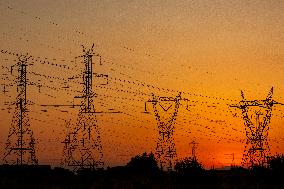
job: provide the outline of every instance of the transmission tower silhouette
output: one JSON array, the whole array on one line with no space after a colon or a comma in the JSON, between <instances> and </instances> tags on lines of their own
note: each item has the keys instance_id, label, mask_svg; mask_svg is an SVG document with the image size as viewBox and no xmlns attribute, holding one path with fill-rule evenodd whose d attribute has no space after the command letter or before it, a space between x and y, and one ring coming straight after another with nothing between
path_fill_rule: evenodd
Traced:
<instances>
[{"instance_id":1,"label":"transmission tower silhouette","mask_svg":"<svg viewBox=\"0 0 284 189\"><path fill-rule=\"evenodd\" d=\"M188 144L191 146L191 152L192 158L196 160L196 151L198 143L194 140Z\"/></svg>"},{"instance_id":2,"label":"transmission tower silhouette","mask_svg":"<svg viewBox=\"0 0 284 189\"><path fill-rule=\"evenodd\" d=\"M93 90L93 57L96 56L101 60L100 55L94 52L94 44L90 49L86 49L83 45L83 54L82 56L85 67L82 74L83 76L83 87L82 96L76 96L75 98L81 99L80 109L78 114L77 121L75 127L71 128L70 123L71 122L67 122L67 131L65 140L63 141L64 145L63 155L64 157L62 164L72 167L74 171L85 168L94 169L103 167L103 155L100 132L100 128L98 126L96 116L97 113L104 113L102 112L96 112L94 104L94 99L96 95Z\"/></svg>"},{"instance_id":3,"label":"transmission tower silhouette","mask_svg":"<svg viewBox=\"0 0 284 189\"><path fill-rule=\"evenodd\" d=\"M270 154L270 150L268 142L269 126L270 121L272 114L272 109L275 104L284 105L277 102L272 99L273 93L273 86L265 100L252 100L250 101L245 99L243 91L241 91L241 95L242 99L238 104L230 106L232 107L241 109L242 113L242 117L244 121L246 137L246 142L242 160L242 166L246 165L251 168L257 166L262 166L262 167L267 165L267 160ZM257 112L255 108L260 108Z\"/></svg>"},{"instance_id":4,"label":"transmission tower silhouette","mask_svg":"<svg viewBox=\"0 0 284 189\"><path fill-rule=\"evenodd\" d=\"M231 153L227 154L223 154L229 156L232 158L231 167L235 167L235 153Z\"/></svg>"},{"instance_id":5,"label":"transmission tower silhouette","mask_svg":"<svg viewBox=\"0 0 284 189\"><path fill-rule=\"evenodd\" d=\"M17 64L11 67L11 74L14 66L17 66L18 70L17 80L16 85L17 83L17 94L16 101L11 104L15 106L15 109L11 126L9 130L8 138L6 144L4 156L4 163L16 165L37 165L38 161L36 157L35 148L36 143L33 134L33 132L30 127L28 111L27 104L28 106L27 93L27 84L28 86L27 71L28 61L29 57L22 55L17 58L19 59Z\"/></svg>"},{"instance_id":6,"label":"transmission tower silhouette","mask_svg":"<svg viewBox=\"0 0 284 189\"><path fill-rule=\"evenodd\" d=\"M71 138L70 130L71 128L71 120L67 120L69 121L65 121L66 133L64 141L62 143L64 144L63 151L63 158L60 164L61 167L68 166L69 163L70 165L70 160L72 155L70 146Z\"/></svg>"},{"instance_id":7,"label":"transmission tower silhouette","mask_svg":"<svg viewBox=\"0 0 284 189\"><path fill-rule=\"evenodd\" d=\"M178 112L180 105L180 100L187 100L181 98L181 92L175 97L159 97L152 94L152 99L148 100L145 104L145 113L148 113L147 108L147 103L152 103L154 113L157 123L158 132L158 136L156 150L156 155L159 165L162 170L165 168L169 171L173 170L174 163L176 159L177 155L174 139L174 123L177 117ZM168 117L163 116L161 112L166 112L168 115ZM171 108L172 112L168 113Z\"/></svg>"}]
</instances>

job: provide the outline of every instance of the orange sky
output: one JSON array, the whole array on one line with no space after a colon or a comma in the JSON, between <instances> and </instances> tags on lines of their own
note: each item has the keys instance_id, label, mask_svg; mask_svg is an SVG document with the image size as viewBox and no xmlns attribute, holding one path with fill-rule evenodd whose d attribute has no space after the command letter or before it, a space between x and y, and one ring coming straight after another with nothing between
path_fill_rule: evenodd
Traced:
<instances>
[{"instance_id":1,"label":"orange sky","mask_svg":"<svg viewBox=\"0 0 284 189\"><path fill-rule=\"evenodd\" d=\"M107 86L98 85L105 81L96 78L94 89L99 95L95 102L97 110L107 110L113 108L127 114L104 114L97 117L102 133L105 165L123 165L134 155L155 150L157 134L155 118L153 114L143 114L145 101L151 98L151 93L163 96L177 95L158 89L163 88L186 92L182 97L192 100L189 112L183 105L180 109L176 123L175 137L178 159L190 155L189 143L193 140L198 142L197 156L206 167L231 165L232 159L229 154L235 153L235 163L240 163L245 139L243 122L240 116L240 110L231 109L227 106L240 100L240 90L243 90L248 99L264 99L270 88L274 85L274 97L276 101L284 102L284 61L284 2L280 0L248 1L219 0L189 1L167 1L163 0L147 1L129 1L125 0L115 1L53 1L34 0L24 1L15 1L2 0L0 4L0 49L21 53L29 53L43 60L46 58L54 63L67 65L72 69L65 69L49 65L36 64L28 67L29 71L55 77L66 78L78 75L83 68L83 64L75 64L74 57L82 54L81 45L89 46L94 42L96 51L102 55L103 65L95 64L95 72L108 74L110 78L119 78L134 82L130 84L112 79ZM38 142L38 157L41 164L59 165L62 154L62 146L60 142L64 137L64 119L71 119L75 123L77 110L65 108L49 108L47 112L42 112L41 104L66 104L72 102L77 93L73 91L55 91L43 86L40 93L36 86L28 86L28 98L37 104L29 107L32 127ZM272 153L284 153L283 122L283 107L275 106L270 126L270 145ZM16 98L16 87L8 87L9 93L0 94L0 123L1 128L0 141L2 155L12 116L3 102L12 101ZM32 81L60 88L65 84L56 79L45 79L32 74L27 77ZM0 54L1 65L10 66L14 64L15 56ZM69 82L70 89L82 91L82 86ZM155 88L137 85L141 82L155 86ZM233 138L239 141L228 143L227 138ZM2 75L1 84L9 83ZM6 69L1 69L1 74L6 73ZM238 117L233 117L233 113L238 113ZM132 93L117 91L121 89ZM140 92L148 95L134 94ZM10 74L8 79L14 79Z\"/></svg>"}]
</instances>

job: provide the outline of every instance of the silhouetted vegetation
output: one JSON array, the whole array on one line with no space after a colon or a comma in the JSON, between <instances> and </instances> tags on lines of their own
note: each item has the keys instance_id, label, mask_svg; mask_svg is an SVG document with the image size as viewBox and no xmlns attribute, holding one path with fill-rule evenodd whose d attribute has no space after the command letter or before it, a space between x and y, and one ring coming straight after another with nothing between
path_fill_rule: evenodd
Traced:
<instances>
[{"instance_id":1,"label":"silhouetted vegetation","mask_svg":"<svg viewBox=\"0 0 284 189\"><path fill-rule=\"evenodd\" d=\"M283 173L284 169L284 155L277 155L272 157L271 157L268 163L270 168L274 171L276 172L280 172L282 171Z\"/></svg>"},{"instance_id":2,"label":"silhouetted vegetation","mask_svg":"<svg viewBox=\"0 0 284 189\"><path fill-rule=\"evenodd\" d=\"M272 177L276 180L282 182L284 182L284 156L283 154L281 155L277 155L273 157L271 157L268 163L270 168L272 172Z\"/></svg>"},{"instance_id":3,"label":"silhouetted vegetation","mask_svg":"<svg viewBox=\"0 0 284 189\"><path fill-rule=\"evenodd\" d=\"M204 188L204 185L202 181L204 179L205 175L205 171L201 163L195 158L189 157L187 157L182 160L177 162L174 168L175 168L176 173L177 177L177 181L176 185L180 187L178 188L200 188L202 185Z\"/></svg>"},{"instance_id":4,"label":"silhouetted vegetation","mask_svg":"<svg viewBox=\"0 0 284 189\"><path fill-rule=\"evenodd\" d=\"M135 173L148 174L157 174L159 171L158 165L153 153L147 154L146 152L141 155L136 156L132 158L131 157L131 161L127 164L127 166L131 171L137 172Z\"/></svg>"},{"instance_id":5,"label":"silhouetted vegetation","mask_svg":"<svg viewBox=\"0 0 284 189\"><path fill-rule=\"evenodd\" d=\"M175 167L174 167L177 173L185 175L199 175L203 173L204 171L204 169L201 163L196 160L198 159L194 158L188 157L176 163Z\"/></svg>"},{"instance_id":6,"label":"silhouetted vegetation","mask_svg":"<svg viewBox=\"0 0 284 189\"><path fill-rule=\"evenodd\" d=\"M205 170L200 162L194 158L186 158L177 162L175 166L175 170L171 172L167 172L159 170L158 166L153 154L143 153L132 158L126 166L110 167L105 170L101 169L95 170L85 169L81 169L75 173L63 168L52 168L49 166L22 166L24 167L4 165L0 166L0 188L8 189L13 188L57 188L55 189L67 188L78 189L76 188L115 189L141 189L181 189L185 188L194 189L244 189L280 189L284 188L284 155L278 155L270 158L268 162L269 167L254 167L250 169L246 169L242 167L232 167L231 169L219 170L212 169L210 170Z\"/></svg>"}]
</instances>

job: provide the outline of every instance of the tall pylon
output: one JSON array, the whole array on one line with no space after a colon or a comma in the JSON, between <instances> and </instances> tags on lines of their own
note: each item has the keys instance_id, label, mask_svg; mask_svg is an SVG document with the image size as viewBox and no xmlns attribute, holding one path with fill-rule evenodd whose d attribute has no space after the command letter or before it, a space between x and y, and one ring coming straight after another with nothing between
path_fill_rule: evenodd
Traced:
<instances>
[{"instance_id":1,"label":"tall pylon","mask_svg":"<svg viewBox=\"0 0 284 189\"><path fill-rule=\"evenodd\" d=\"M30 127L28 111L27 104L28 106L27 93L27 68L28 64L27 64L29 57L23 55L19 56L19 60L17 64L11 67L11 74L14 66L18 66L17 87L17 94L16 101L12 104L15 105L15 109L13 117L6 144L4 158L4 163L15 165L37 165L38 161L36 157L35 148L35 139L33 135L33 132Z\"/></svg>"},{"instance_id":2,"label":"tall pylon","mask_svg":"<svg viewBox=\"0 0 284 189\"><path fill-rule=\"evenodd\" d=\"M284 105L277 102L272 99L273 93L273 86L264 100L246 100L242 91L241 90L241 94L242 100L238 104L230 106L233 107L238 108L242 110L242 117L244 121L246 137L246 142L242 160L242 166L246 165L250 168L257 166L261 166L263 167L267 165L267 159L270 155L270 150L268 142L269 126L270 121L272 114L272 107L277 104ZM255 108L260 108L256 112Z\"/></svg>"},{"instance_id":3,"label":"tall pylon","mask_svg":"<svg viewBox=\"0 0 284 189\"><path fill-rule=\"evenodd\" d=\"M180 100L187 100L181 98L181 92L175 97L159 97L152 94L152 99L148 100L145 104L145 112L148 113L147 107L147 103L152 103L154 113L157 123L158 132L158 136L156 150L156 157L159 165L162 170L166 168L170 172L173 168L176 160L177 154L174 139L174 123L177 117L178 111L180 107ZM161 115L165 112L168 116L168 117Z\"/></svg>"},{"instance_id":4,"label":"tall pylon","mask_svg":"<svg viewBox=\"0 0 284 189\"><path fill-rule=\"evenodd\" d=\"M81 99L80 109L78 114L77 121L75 127L71 128L69 126L66 138L63 143L65 144L63 153L64 157L63 164L72 167L74 171L85 168L94 169L103 167L103 154L101 141L100 134L100 129L97 124L96 113L102 113L100 112L95 112L94 99L96 96L92 89L93 85L93 57L96 56L100 57L100 55L94 52L94 44L90 49L86 49L83 45L83 51L84 55L80 56L84 61L85 68L82 74L83 76L83 86L82 96L75 97Z\"/></svg>"}]
</instances>

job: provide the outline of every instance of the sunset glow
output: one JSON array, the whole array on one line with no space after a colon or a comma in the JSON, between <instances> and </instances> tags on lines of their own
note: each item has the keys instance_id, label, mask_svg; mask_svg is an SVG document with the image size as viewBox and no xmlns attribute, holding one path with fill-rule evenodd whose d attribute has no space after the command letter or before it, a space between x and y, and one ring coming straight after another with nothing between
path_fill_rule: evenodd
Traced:
<instances>
[{"instance_id":1,"label":"sunset glow","mask_svg":"<svg viewBox=\"0 0 284 189\"><path fill-rule=\"evenodd\" d=\"M27 94L30 122L36 141L36 154L40 164L49 164L59 167L62 157L67 121L74 125L77 119L79 108L67 106L52 107L43 105L66 105L79 104L81 92L83 88L81 75L84 69L82 44L89 49L94 42L95 52L101 55L101 66L99 57L93 57L93 73L108 75L108 80L104 77L94 77L93 90L97 95L94 101L96 111L112 112L119 111L120 113L103 113L95 115L101 135L104 166L125 165L133 156L147 152L155 152L158 134L156 121L152 105L148 109L149 113L145 113L145 102L152 99L152 93L161 97L176 97L181 91L181 97L189 101L181 101L174 127L174 138L178 160L192 155L190 142L197 141L196 155L205 168L241 165L246 138L241 109L229 107L241 101L241 89L247 100L265 100L272 86L274 89L273 100L284 104L284 1L230 0L178 1L158 0L152 1L128 0L86 1L54 1L34 0L14 1L2 0L0 4L0 59L1 63L0 124L1 129L0 140L0 154L1 164L15 107L13 103L17 95L15 80L17 73L16 67L11 74L11 67L17 63L18 59L13 53L32 55L36 59L28 61L27 76L30 83L27 87ZM284 154L284 105L273 105L268 141L271 155ZM160 109L161 116L169 116L173 107L166 112Z\"/></svg>"}]
</instances>

